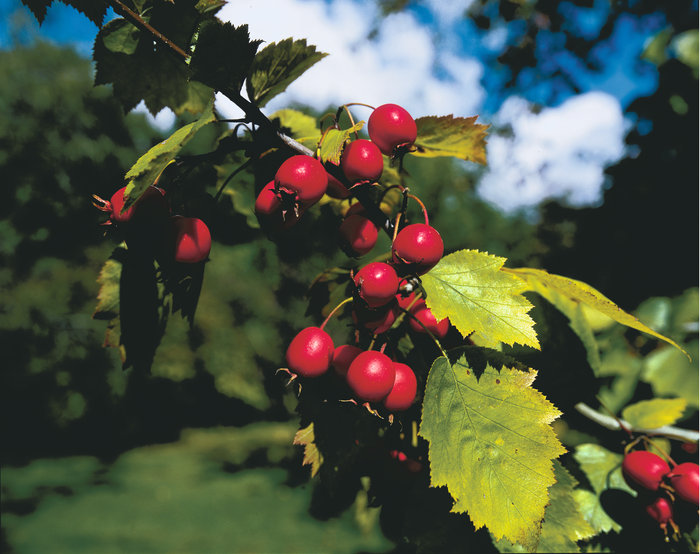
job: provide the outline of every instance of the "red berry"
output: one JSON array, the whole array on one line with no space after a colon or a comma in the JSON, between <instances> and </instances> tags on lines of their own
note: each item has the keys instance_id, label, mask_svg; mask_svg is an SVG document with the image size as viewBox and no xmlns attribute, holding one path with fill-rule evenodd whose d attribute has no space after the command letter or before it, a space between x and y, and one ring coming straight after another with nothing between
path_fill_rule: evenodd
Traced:
<instances>
[{"instance_id":1,"label":"red berry","mask_svg":"<svg viewBox=\"0 0 700 554\"><path fill-rule=\"evenodd\" d=\"M284 213L281 199L275 190L275 182L270 180L260 192L256 198L254 210L260 222L264 227L275 228L289 228L298 222L303 212L303 209L298 209L299 214L296 213L292 206Z\"/></svg>"},{"instance_id":2,"label":"red berry","mask_svg":"<svg viewBox=\"0 0 700 554\"><path fill-rule=\"evenodd\" d=\"M393 267L388 264L381 262L373 262L365 266L355 275L354 282L358 289L359 296L371 307L378 307L386 304L393 300L399 285L399 279Z\"/></svg>"},{"instance_id":3,"label":"red berry","mask_svg":"<svg viewBox=\"0 0 700 554\"><path fill-rule=\"evenodd\" d=\"M625 455L622 465L622 470L625 480L629 486L636 490L645 489L653 491L657 490L663 478L670 470L668 464L660 456L648 451L639 450L637 451L632 451Z\"/></svg>"},{"instance_id":4,"label":"red berry","mask_svg":"<svg viewBox=\"0 0 700 554\"><path fill-rule=\"evenodd\" d=\"M426 329L437 338L444 338L449 330L449 318L444 318L438 322L430 309L423 303L416 302L417 306L415 305L409 312L414 316L409 319L409 324L414 331L421 333L426 333Z\"/></svg>"},{"instance_id":5,"label":"red berry","mask_svg":"<svg viewBox=\"0 0 700 554\"><path fill-rule=\"evenodd\" d=\"M667 476L679 498L688 502L698 505L699 501L699 481L700 467L697 463L685 462L676 466Z\"/></svg>"},{"instance_id":6,"label":"red berry","mask_svg":"<svg viewBox=\"0 0 700 554\"><path fill-rule=\"evenodd\" d=\"M298 333L291 341L286 352L286 358L289 371L304 377L316 377L326 372L330 366L334 350L333 342L330 336L323 330L317 327L307 327Z\"/></svg>"},{"instance_id":7,"label":"red berry","mask_svg":"<svg viewBox=\"0 0 700 554\"><path fill-rule=\"evenodd\" d=\"M379 148L383 154L392 155L397 147L407 147L412 145L417 137L417 128L414 118L403 108L395 104L385 104L378 107L373 111L368 120L368 133L371 139Z\"/></svg>"},{"instance_id":8,"label":"red berry","mask_svg":"<svg viewBox=\"0 0 700 554\"><path fill-rule=\"evenodd\" d=\"M197 218L178 216L171 217L171 246L173 253L173 258L176 262L187 263L196 263L205 260L209 255L211 248L211 237L209 229L203 221Z\"/></svg>"},{"instance_id":9,"label":"red berry","mask_svg":"<svg viewBox=\"0 0 700 554\"><path fill-rule=\"evenodd\" d=\"M398 293L396 296L399 307L405 310L416 309L421 306L425 306L425 301L421 298L416 299L416 295L413 291L409 294L404 296L402 293Z\"/></svg>"},{"instance_id":10,"label":"red berry","mask_svg":"<svg viewBox=\"0 0 700 554\"><path fill-rule=\"evenodd\" d=\"M352 362L363 350L357 346L351 345L343 345L334 349L331 364L336 372L337 373L342 376L346 375L349 367Z\"/></svg>"},{"instance_id":11,"label":"red berry","mask_svg":"<svg viewBox=\"0 0 700 554\"><path fill-rule=\"evenodd\" d=\"M372 221L367 218L360 215L351 215L343 220L340 226L339 230L343 244L347 246L353 252L359 256L367 254L376 244L378 237L378 232L376 227Z\"/></svg>"},{"instance_id":12,"label":"red berry","mask_svg":"<svg viewBox=\"0 0 700 554\"><path fill-rule=\"evenodd\" d=\"M350 192L344 184L329 173L328 174L328 187L326 192L330 197L338 199L345 199L350 196Z\"/></svg>"},{"instance_id":13,"label":"red berry","mask_svg":"<svg viewBox=\"0 0 700 554\"><path fill-rule=\"evenodd\" d=\"M398 461L404 469L406 469L410 473L417 473L421 471L423 466L421 462L410 458L404 453L398 450L392 450L388 453L392 458Z\"/></svg>"},{"instance_id":14,"label":"red berry","mask_svg":"<svg viewBox=\"0 0 700 554\"><path fill-rule=\"evenodd\" d=\"M667 523L673 519L673 513L672 506L668 499L664 497L657 497L654 501L644 507L647 513L647 514L659 523L662 528L665 528Z\"/></svg>"},{"instance_id":15,"label":"red berry","mask_svg":"<svg viewBox=\"0 0 700 554\"><path fill-rule=\"evenodd\" d=\"M340 162L340 166L344 174L349 181L353 183L366 182L366 181L373 182L377 181L383 172L383 158L381 152L377 146L369 140L363 139L357 139L344 147Z\"/></svg>"},{"instance_id":16,"label":"red berry","mask_svg":"<svg viewBox=\"0 0 700 554\"><path fill-rule=\"evenodd\" d=\"M415 399L417 390L417 381L414 373L408 365L394 361L395 377L393 387L383 402L386 409L392 412L399 411L403 411L409 408Z\"/></svg>"},{"instance_id":17,"label":"red berry","mask_svg":"<svg viewBox=\"0 0 700 554\"><path fill-rule=\"evenodd\" d=\"M351 205L345 213L345 219L353 215L359 215L366 216L366 210L364 206L361 202L356 202Z\"/></svg>"},{"instance_id":18,"label":"red berry","mask_svg":"<svg viewBox=\"0 0 700 554\"><path fill-rule=\"evenodd\" d=\"M279 191L293 196L296 202L305 208L317 202L325 194L328 184L328 175L320 161L310 156L300 154L290 157L281 164L275 175L275 185Z\"/></svg>"},{"instance_id":19,"label":"red berry","mask_svg":"<svg viewBox=\"0 0 700 554\"><path fill-rule=\"evenodd\" d=\"M392 245L392 258L394 263L403 266L407 271L421 275L427 272L439 262L444 252L444 245L440 235L432 226L422 223L407 225L397 235Z\"/></svg>"},{"instance_id":20,"label":"red berry","mask_svg":"<svg viewBox=\"0 0 700 554\"><path fill-rule=\"evenodd\" d=\"M370 331L374 334L378 335L385 332L391 328L397 317L398 313L396 304L392 303L381 307L381 309L371 309L362 305L355 305L352 312L352 319L356 325L361 325Z\"/></svg>"},{"instance_id":21,"label":"red berry","mask_svg":"<svg viewBox=\"0 0 700 554\"><path fill-rule=\"evenodd\" d=\"M364 401L379 401L386 397L392 389L395 377L395 370L392 360L385 354L375 351L365 351L357 356L348 369L347 382L358 398Z\"/></svg>"},{"instance_id":22,"label":"red berry","mask_svg":"<svg viewBox=\"0 0 700 554\"><path fill-rule=\"evenodd\" d=\"M110 200L109 204L111 208L110 218L114 223L121 224L125 224L131 221L148 221L157 220L164 221L169 214L170 210L168 202L165 198L165 192L157 187L149 186L132 206L122 213L124 202L124 193L127 187L123 187L113 194Z\"/></svg>"}]
</instances>

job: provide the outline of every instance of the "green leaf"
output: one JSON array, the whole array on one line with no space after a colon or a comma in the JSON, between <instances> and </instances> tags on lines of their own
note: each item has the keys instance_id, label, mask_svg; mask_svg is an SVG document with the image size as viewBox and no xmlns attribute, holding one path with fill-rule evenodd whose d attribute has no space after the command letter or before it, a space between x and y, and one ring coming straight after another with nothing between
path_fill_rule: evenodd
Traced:
<instances>
[{"instance_id":1,"label":"green leaf","mask_svg":"<svg viewBox=\"0 0 700 554\"><path fill-rule=\"evenodd\" d=\"M287 109L283 109L277 111L270 116L271 120L278 119L282 128L288 130L288 134L293 138L308 147L314 150L319 142L321 135L317 120L313 117L297 110Z\"/></svg>"},{"instance_id":2,"label":"green leaf","mask_svg":"<svg viewBox=\"0 0 700 554\"><path fill-rule=\"evenodd\" d=\"M103 43L106 48L112 52L130 55L135 53L139 43L140 35L139 29L124 19L117 19L110 26L109 32L105 32L103 39ZM148 16L144 16L144 20L148 20Z\"/></svg>"},{"instance_id":3,"label":"green leaf","mask_svg":"<svg viewBox=\"0 0 700 554\"><path fill-rule=\"evenodd\" d=\"M533 305L521 294L526 288L520 279L501 271L506 259L474 250L462 250L443 257L437 265L421 278L427 294L427 304L438 320L448 316L451 323L465 336L474 332L485 345L496 346L500 341L511 345L515 342L539 348L533 320L527 313Z\"/></svg>"},{"instance_id":4,"label":"green leaf","mask_svg":"<svg viewBox=\"0 0 700 554\"><path fill-rule=\"evenodd\" d=\"M432 487L446 486L455 501L452 512L467 512L477 530L485 525L497 539L503 537L512 542L518 542L531 549L536 544L540 533L540 525L549 498L548 489L555 481L552 460L565 452L550 425L561 414L541 393L530 387L537 373L533 370L526 372L506 367L498 371L487 363L479 379L462 356L453 366L445 356L434 361L427 380L419 433L428 440Z\"/></svg>"},{"instance_id":5,"label":"green leaf","mask_svg":"<svg viewBox=\"0 0 700 554\"><path fill-rule=\"evenodd\" d=\"M618 532L623 528L606 513L601 504L598 495L591 491L583 489L576 489L573 493L573 498L577 503L582 514L588 524L598 533L606 533L611 531Z\"/></svg>"},{"instance_id":6,"label":"green leaf","mask_svg":"<svg viewBox=\"0 0 700 554\"><path fill-rule=\"evenodd\" d=\"M295 40L288 38L277 43L272 43L267 46L255 57L250 70L246 84L249 99L260 107L264 106L270 99L284 91L291 83L308 69L328 54L317 52L315 46L307 44L305 39Z\"/></svg>"},{"instance_id":7,"label":"green leaf","mask_svg":"<svg viewBox=\"0 0 700 554\"><path fill-rule=\"evenodd\" d=\"M311 465L311 477L314 477L318 472L323 462L323 457L315 443L314 426L313 422L306 427L297 431L294 437L293 444L298 445L302 445L304 448L304 458L302 464L305 465Z\"/></svg>"},{"instance_id":8,"label":"green leaf","mask_svg":"<svg viewBox=\"0 0 700 554\"><path fill-rule=\"evenodd\" d=\"M21 0L22 4L28 7L34 16L40 24L42 24L46 15L48 7L52 4L53 0Z\"/></svg>"},{"instance_id":9,"label":"green leaf","mask_svg":"<svg viewBox=\"0 0 700 554\"><path fill-rule=\"evenodd\" d=\"M682 398L665 399L659 398L641 401L626 407L622 412L622 417L626 420L634 427L640 429L654 429L666 425L670 425L678 421L682 416L687 404L686 400Z\"/></svg>"},{"instance_id":10,"label":"green leaf","mask_svg":"<svg viewBox=\"0 0 700 554\"><path fill-rule=\"evenodd\" d=\"M97 297L98 303L92 317L101 320L110 320L118 317L119 311L119 290L122 266L122 263L113 257L110 257L104 264L98 276L97 281L100 287Z\"/></svg>"},{"instance_id":11,"label":"green leaf","mask_svg":"<svg viewBox=\"0 0 700 554\"><path fill-rule=\"evenodd\" d=\"M679 351L669 347L665 347L656 350L647 356L644 362L641 379L651 385L655 395L679 397L685 399L689 407L698 408L698 395L699 377L697 363L689 361ZM694 360L698 360L698 341L694 340L686 345Z\"/></svg>"},{"instance_id":12,"label":"green leaf","mask_svg":"<svg viewBox=\"0 0 700 554\"><path fill-rule=\"evenodd\" d=\"M345 145L350 139L350 135L361 130L364 125L364 121L360 121L352 127L344 130L334 129L328 130L324 136L320 148L320 158L321 162L329 162L338 165Z\"/></svg>"},{"instance_id":13,"label":"green leaf","mask_svg":"<svg viewBox=\"0 0 700 554\"><path fill-rule=\"evenodd\" d=\"M216 120L211 106L201 118L180 128L168 138L153 147L140 157L124 176L128 183L124 196L125 201L122 211L127 210L155 180L162 171L177 155L182 148L201 128Z\"/></svg>"},{"instance_id":14,"label":"green leaf","mask_svg":"<svg viewBox=\"0 0 700 554\"><path fill-rule=\"evenodd\" d=\"M635 496L637 495L626 483L622 475L621 467L623 454L612 452L601 446L596 444L583 444L577 446L574 457L587 477L595 493L599 495L602 492L609 489L621 489Z\"/></svg>"},{"instance_id":15,"label":"green leaf","mask_svg":"<svg viewBox=\"0 0 700 554\"><path fill-rule=\"evenodd\" d=\"M193 54L190 61L190 78L201 82L217 90L239 93L245 78L253 62L260 40L250 41L247 24L236 27L231 24L212 19L204 22L199 28Z\"/></svg>"},{"instance_id":16,"label":"green leaf","mask_svg":"<svg viewBox=\"0 0 700 554\"><path fill-rule=\"evenodd\" d=\"M669 343L688 355L682 347L669 338L664 336L645 325L632 315L626 312L591 286L583 282L550 273L543 270L531 268L520 268L512 269L506 267L504 271L521 278L528 284L528 289L540 293L546 298L558 296L562 296L575 304L583 303L622 324L653 336Z\"/></svg>"},{"instance_id":17,"label":"green leaf","mask_svg":"<svg viewBox=\"0 0 700 554\"><path fill-rule=\"evenodd\" d=\"M466 118L449 116L427 116L416 119L418 135L415 144L417 150L414 155L428 157L453 156L457 158L482 164L486 164L486 137L488 125L476 124L477 116Z\"/></svg>"}]
</instances>

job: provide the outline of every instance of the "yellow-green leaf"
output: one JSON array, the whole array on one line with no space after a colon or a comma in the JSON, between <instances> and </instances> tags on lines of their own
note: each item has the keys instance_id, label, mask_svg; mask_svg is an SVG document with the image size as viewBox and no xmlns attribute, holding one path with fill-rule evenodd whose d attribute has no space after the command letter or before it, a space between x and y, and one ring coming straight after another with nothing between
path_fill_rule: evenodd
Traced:
<instances>
[{"instance_id":1,"label":"yellow-green leaf","mask_svg":"<svg viewBox=\"0 0 700 554\"><path fill-rule=\"evenodd\" d=\"M626 407L622 413L622 417L635 428L640 429L653 429L667 425L671 425L680 419L687 404L686 400L682 398L666 399L656 398L654 399L641 401Z\"/></svg>"},{"instance_id":2,"label":"yellow-green leaf","mask_svg":"<svg viewBox=\"0 0 700 554\"><path fill-rule=\"evenodd\" d=\"M314 477L319 470L323 462L323 458L315 443L315 438L314 427L313 422L306 427L297 431L293 440L293 444L304 446L304 454L303 465L311 465L311 476Z\"/></svg>"},{"instance_id":3,"label":"yellow-green leaf","mask_svg":"<svg viewBox=\"0 0 700 554\"><path fill-rule=\"evenodd\" d=\"M674 341L657 332L640 322L637 318L621 309L617 305L594 288L584 282L549 273L543 270L531 268L518 268L514 269L504 268L504 271L521 278L527 283L528 289L537 292L547 298L563 297L572 305L583 303L622 324L648 334L671 344L688 355L686 351ZM563 306L563 301L559 300L559 307Z\"/></svg>"},{"instance_id":4,"label":"yellow-green leaf","mask_svg":"<svg viewBox=\"0 0 700 554\"><path fill-rule=\"evenodd\" d=\"M527 313L533 306L521 293L528 287L521 279L500 271L506 259L473 250L462 250L443 257L437 265L421 278L427 294L427 304L438 320L448 316L451 322L465 337L474 331L482 344L496 347L500 341L509 344L518 343L540 349L532 318Z\"/></svg>"},{"instance_id":5,"label":"yellow-green leaf","mask_svg":"<svg viewBox=\"0 0 700 554\"><path fill-rule=\"evenodd\" d=\"M576 489L573 493L573 497L579 506L579 508L585 519L594 530L599 533L606 533L611 531L620 532L621 526L616 522L606 513L601 504L598 495L591 491L583 489Z\"/></svg>"},{"instance_id":6,"label":"yellow-green leaf","mask_svg":"<svg viewBox=\"0 0 700 554\"><path fill-rule=\"evenodd\" d=\"M477 116L467 118L448 116L427 116L416 119L417 129L417 139L415 143L417 150L413 153L418 156L431 157L449 156L486 165L486 137L488 125L476 124Z\"/></svg>"},{"instance_id":7,"label":"yellow-green leaf","mask_svg":"<svg viewBox=\"0 0 700 554\"><path fill-rule=\"evenodd\" d=\"M626 483L623 478L621 469L623 454L612 452L599 445L587 443L576 446L574 457L587 477L594 491L598 495L605 490L610 489L620 489L636 496L636 494Z\"/></svg>"},{"instance_id":8,"label":"yellow-green leaf","mask_svg":"<svg viewBox=\"0 0 700 554\"><path fill-rule=\"evenodd\" d=\"M427 381L419 434L429 441L429 452L432 487L446 486L455 501L452 512L467 512L477 530L485 525L497 540L503 537L531 548L536 545L540 532L540 526L549 497L548 490L555 482L552 460L565 452L550 424L561 414L540 392L530 386L537 375L534 370L522 371L506 367L499 371L487 364L479 379L462 356L453 366L446 357L440 357L433 364Z\"/></svg>"},{"instance_id":9,"label":"yellow-green leaf","mask_svg":"<svg viewBox=\"0 0 700 554\"><path fill-rule=\"evenodd\" d=\"M321 133L316 118L299 111L291 109L282 109L277 111L270 116L271 120L278 119L282 127L288 129L292 138L312 149L315 149L321 137Z\"/></svg>"},{"instance_id":10,"label":"yellow-green leaf","mask_svg":"<svg viewBox=\"0 0 700 554\"><path fill-rule=\"evenodd\" d=\"M365 121L360 121L350 128L343 130L335 129L331 129L324 135L320 150L320 158L322 162L330 162L336 165L340 164L340 159L346 142L350 139L350 135L362 129Z\"/></svg>"},{"instance_id":11,"label":"yellow-green leaf","mask_svg":"<svg viewBox=\"0 0 700 554\"><path fill-rule=\"evenodd\" d=\"M125 201L122 212L129 208L155 180L169 163L175 158L182 148L201 128L215 120L215 116L210 106L201 118L178 129L169 137L154 146L141 156L125 175L125 179L128 183L124 196Z\"/></svg>"}]
</instances>

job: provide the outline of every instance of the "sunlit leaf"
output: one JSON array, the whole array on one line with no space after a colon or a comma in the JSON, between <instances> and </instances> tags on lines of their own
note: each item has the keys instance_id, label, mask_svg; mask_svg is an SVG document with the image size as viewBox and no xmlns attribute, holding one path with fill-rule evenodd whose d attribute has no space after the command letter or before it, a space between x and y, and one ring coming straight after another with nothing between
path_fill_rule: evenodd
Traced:
<instances>
[{"instance_id":1,"label":"sunlit leaf","mask_svg":"<svg viewBox=\"0 0 700 554\"><path fill-rule=\"evenodd\" d=\"M328 54L317 52L315 46L307 44L305 39L297 40L288 38L277 43L271 43L258 53L255 57L246 82L246 86L249 98L260 107L264 106L270 99L282 92L296 79L308 69Z\"/></svg>"},{"instance_id":2,"label":"sunlit leaf","mask_svg":"<svg viewBox=\"0 0 700 554\"><path fill-rule=\"evenodd\" d=\"M506 259L474 250L462 250L443 257L437 265L422 277L424 287L427 292L427 304L438 320L449 317L451 323L465 336L473 332L482 339L482 344L496 346L500 341L509 344L517 343L539 348L533 320L527 313L533 306L521 293L527 288L521 280L500 270Z\"/></svg>"},{"instance_id":3,"label":"sunlit leaf","mask_svg":"<svg viewBox=\"0 0 700 554\"><path fill-rule=\"evenodd\" d=\"M421 117L416 120L418 134L415 144L417 150L413 155L428 157L453 156L464 160L476 162L482 164L486 164L486 137L488 125L476 124L477 116L466 118L449 116L431 116Z\"/></svg>"},{"instance_id":4,"label":"sunlit leaf","mask_svg":"<svg viewBox=\"0 0 700 554\"><path fill-rule=\"evenodd\" d=\"M699 376L697 362L691 362L677 350L670 347L666 347L655 350L645 358L641 379L651 385L656 396L670 396L684 398L689 406L698 408L698 396ZM698 360L698 341L694 340L685 345L694 360Z\"/></svg>"},{"instance_id":5,"label":"sunlit leaf","mask_svg":"<svg viewBox=\"0 0 700 554\"><path fill-rule=\"evenodd\" d=\"M573 497L579 506L581 512L587 523L598 533L604 533L612 531L618 532L623 528L606 513L601 504L598 495L591 491L583 489L576 489L573 493Z\"/></svg>"},{"instance_id":6,"label":"sunlit leaf","mask_svg":"<svg viewBox=\"0 0 700 554\"><path fill-rule=\"evenodd\" d=\"M574 457L587 477L594 491L598 494L608 489L618 489L623 490L633 495L637 495L626 483L622 475L621 466L623 457L622 453L612 452L601 446L596 444L584 444L576 446Z\"/></svg>"},{"instance_id":7,"label":"sunlit leaf","mask_svg":"<svg viewBox=\"0 0 700 554\"><path fill-rule=\"evenodd\" d=\"M291 109L282 109L273 113L270 117L271 120L278 119L283 129L287 129L291 137L300 142L311 149L315 149L321 137L321 133L316 118L299 111Z\"/></svg>"},{"instance_id":8,"label":"sunlit leaf","mask_svg":"<svg viewBox=\"0 0 700 554\"><path fill-rule=\"evenodd\" d=\"M99 273L97 280L100 287L97 298L98 302L92 318L110 320L119 315L119 286L121 274L122 264L112 257L106 261Z\"/></svg>"},{"instance_id":9,"label":"sunlit leaf","mask_svg":"<svg viewBox=\"0 0 700 554\"><path fill-rule=\"evenodd\" d=\"M541 294L546 298L550 296L561 295L573 303L583 303L622 324L648 334L671 344L686 354L685 350L674 341L657 332L645 325L632 315L626 312L591 286L583 282L550 273L543 270L531 268L504 268L504 271L522 278L528 285L528 290L532 290Z\"/></svg>"},{"instance_id":10,"label":"sunlit leaf","mask_svg":"<svg viewBox=\"0 0 700 554\"><path fill-rule=\"evenodd\" d=\"M533 370L526 372L505 367L498 371L488 364L478 379L463 357L453 365L443 356L434 362L428 375L419 434L428 440L432 487L446 486L455 501L452 511L468 513L476 529L485 525L498 540L502 537L529 547L536 545L540 532L540 525L549 498L548 489L555 481L552 460L565 452L550 424L561 414L541 393L530 387L537 373Z\"/></svg>"},{"instance_id":11,"label":"sunlit leaf","mask_svg":"<svg viewBox=\"0 0 700 554\"><path fill-rule=\"evenodd\" d=\"M681 398L666 399L660 398L653 398L655 399L641 401L626 407L622 413L622 417L634 427L641 429L654 429L666 425L670 425L678 421L683 414L687 403L685 399Z\"/></svg>"},{"instance_id":12,"label":"sunlit leaf","mask_svg":"<svg viewBox=\"0 0 700 554\"><path fill-rule=\"evenodd\" d=\"M323 456L315 445L314 427L313 422L306 427L297 431L294 437L293 444L304 446L304 454L303 465L311 465L311 476L314 477L319 470L323 462Z\"/></svg>"},{"instance_id":13,"label":"sunlit leaf","mask_svg":"<svg viewBox=\"0 0 700 554\"><path fill-rule=\"evenodd\" d=\"M320 149L320 158L322 162L330 162L336 165L340 164L340 159L346 142L350 140L350 135L362 129L365 121L360 121L350 128L342 130L336 129L330 129L323 138Z\"/></svg>"}]
</instances>

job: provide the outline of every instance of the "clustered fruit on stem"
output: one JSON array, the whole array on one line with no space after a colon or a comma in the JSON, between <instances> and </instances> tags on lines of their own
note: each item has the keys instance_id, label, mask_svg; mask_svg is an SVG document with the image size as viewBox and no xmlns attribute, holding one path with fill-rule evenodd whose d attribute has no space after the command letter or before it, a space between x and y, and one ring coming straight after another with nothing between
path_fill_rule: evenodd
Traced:
<instances>
[{"instance_id":1,"label":"clustered fruit on stem","mask_svg":"<svg viewBox=\"0 0 700 554\"><path fill-rule=\"evenodd\" d=\"M692 462L687 462L676 465L673 461L669 459L674 466L672 470L667 461L655 453L645 450L630 450L624 456L622 466L623 477L629 486L639 493L639 499L643 504L645 512L658 523L663 532L667 535L669 525L674 535L678 535L679 531L674 519L674 510L697 510L698 500L700 465Z\"/></svg>"},{"instance_id":2,"label":"clustered fruit on stem","mask_svg":"<svg viewBox=\"0 0 700 554\"><path fill-rule=\"evenodd\" d=\"M416 288L421 276L437 264L445 251L440 233L430 225L426 208L419 199L401 187L404 194L404 205L396 221L403 221L406 202L410 197L421 205L425 222L395 227L389 262L375 261L360 267L352 276L353 297L342 303L353 302L350 312L355 329L355 343L336 346L324 327L339 305L319 327L306 327L291 340L286 353L287 370L296 378L314 378L323 375L332 367L336 376L343 381L354 400L370 408L370 402L391 414L409 409L417 397L418 381L413 368L385 353L386 341L380 350L373 349L376 339L396 325L400 316L406 316L413 332L428 334L436 341L445 337L449 329L449 319L437 320L426 304L424 292ZM406 110L394 104L385 104L373 110L368 123L369 139L357 138L345 145L339 159L340 174L311 156L293 155L280 165L273 180L260 191L254 208L261 223L268 230L279 231L295 224L306 210L325 194L340 199L351 199L360 191L378 183L384 168L383 154L399 160L412 149L417 136L416 123ZM379 227L367 214L368 206L365 201L351 204L339 226L340 246L351 257L364 256L373 250L378 238ZM359 336L369 333L372 338L369 349L360 348ZM344 178L345 182L335 177L333 173Z\"/></svg>"}]
</instances>

